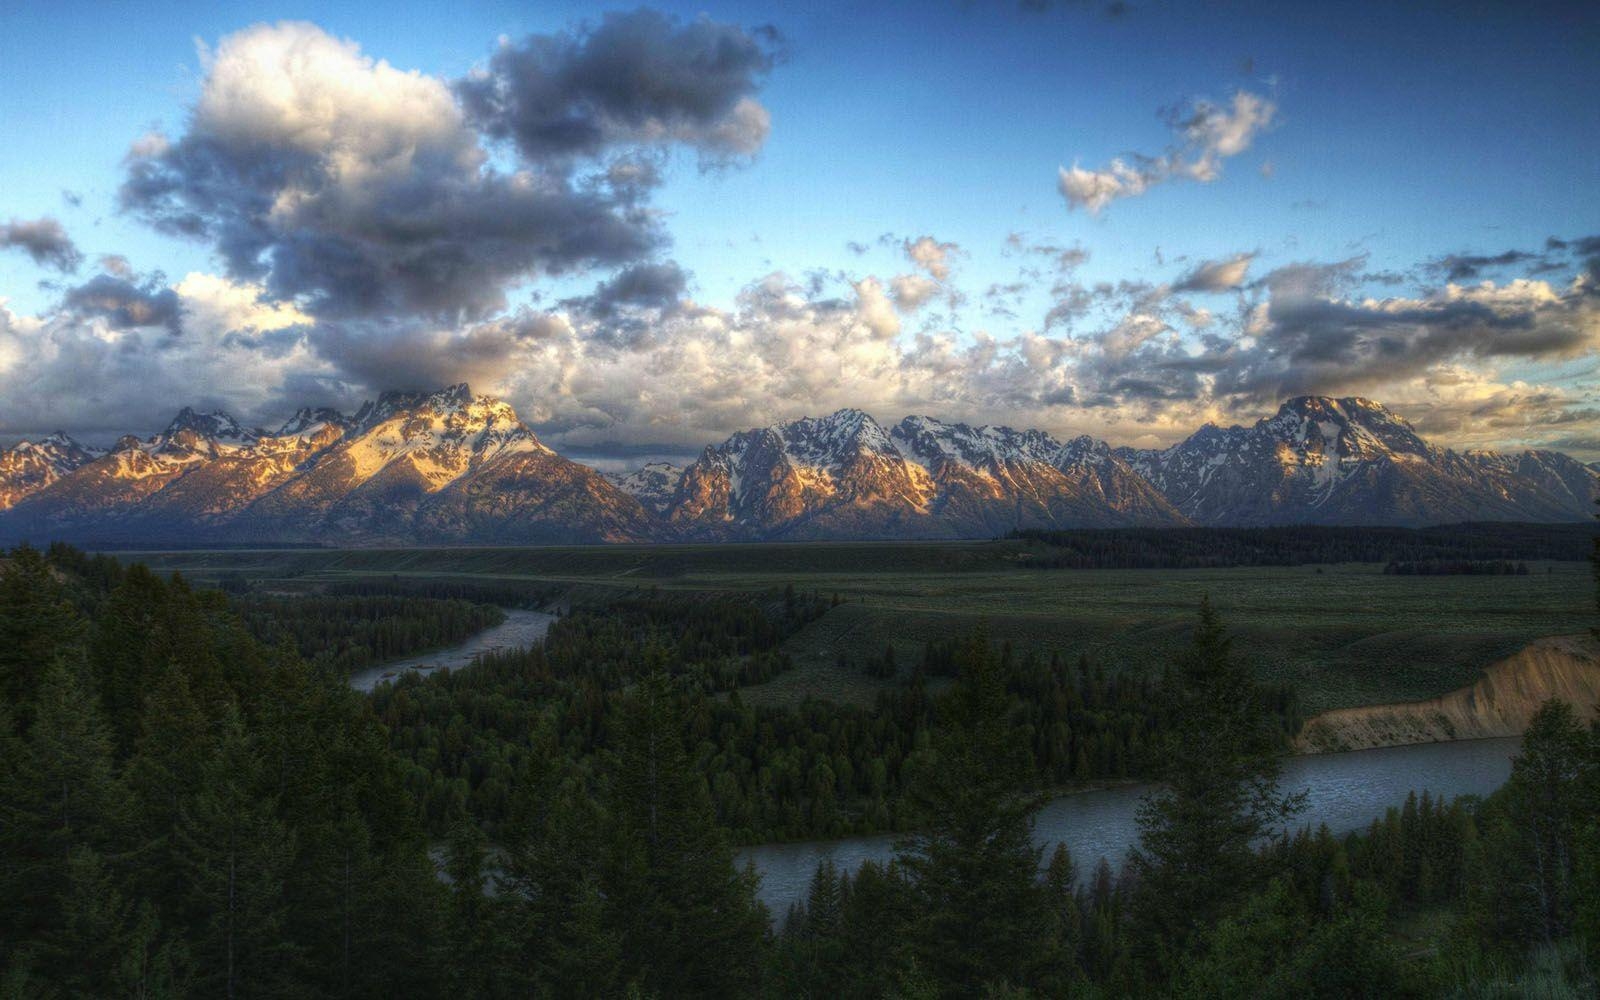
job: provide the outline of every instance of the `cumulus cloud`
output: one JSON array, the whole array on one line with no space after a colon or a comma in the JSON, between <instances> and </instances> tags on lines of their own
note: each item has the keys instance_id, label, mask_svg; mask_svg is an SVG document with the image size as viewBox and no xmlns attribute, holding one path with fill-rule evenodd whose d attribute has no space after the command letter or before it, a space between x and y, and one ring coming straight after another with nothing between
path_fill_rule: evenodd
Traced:
<instances>
[{"instance_id":1,"label":"cumulus cloud","mask_svg":"<svg viewBox=\"0 0 1600 1000\"><path fill-rule=\"evenodd\" d=\"M76 272L83 260L83 256L58 220L51 217L42 217L32 221L13 219L0 225L0 249L11 248L26 252L37 265L64 272Z\"/></svg>"},{"instance_id":2,"label":"cumulus cloud","mask_svg":"<svg viewBox=\"0 0 1600 1000\"><path fill-rule=\"evenodd\" d=\"M900 332L900 319L884 290L882 283L876 278L868 277L854 284L857 301L856 317L877 339L890 339Z\"/></svg>"},{"instance_id":3,"label":"cumulus cloud","mask_svg":"<svg viewBox=\"0 0 1600 1000\"><path fill-rule=\"evenodd\" d=\"M940 283L921 274L905 274L894 277L890 283L891 293L896 306L903 312L909 313L915 312L937 295L940 289Z\"/></svg>"},{"instance_id":4,"label":"cumulus cloud","mask_svg":"<svg viewBox=\"0 0 1600 1000\"><path fill-rule=\"evenodd\" d=\"M909 260L936 280L942 282L949 281L955 257L960 254L961 248L953 242L941 242L928 235L924 235L902 241L902 249Z\"/></svg>"},{"instance_id":5,"label":"cumulus cloud","mask_svg":"<svg viewBox=\"0 0 1600 1000\"><path fill-rule=\"evenodd\" d=\"M0 435L38 434L62 427L104 444L125 432L150 433L164 425L179 406L187 404L224 407L252 421L282 418L288 399L325 402L310 395L318 379L337 380L337 371L313 355L307 337L309 318L284 305L265 300L262 288L207 274L191 274L171 288L151 279L91 281L69 293L62 307L43 316L21 317L0 310ZM181 317L181 333L173 333L174 317Z\"/></svg>"},{"instance_id":6,"label":"cumulus cloud","mask_svg":"<svg viewBox=\"0 0 1600 1000\"><path fill-rule=\"evenodd\" d=\"M648 8L626 13L610 13L592 28L504 41L485 68L455 85L471 120L490 135L512 141L527 159L538 162L595 156L616 145L679 143L695 148L710 162L752 155L764 144L771 127L769 112L754 98L760 82L774 65L778 37L770 27L753 32L703 17L683 24Z\"/></svg>"},{"instance_id":7,"label":"cumulus cloud","mask_svg":"<svg viewBox=\"0 0 1600 1000\"><path fill-rule=\"evenodd\" d=\"M124 208L164 231L200 238L214 245L234 280L249 282L318 316L351 320L421 315L445 323L485 318L505 308L507 287L537 276L632 264L653 254L667 239L646 196L660 181L659 168L639 147L684 143L708 152L751 151L765 133L765 113L746 99L765 63L751 55L756 42L741 30L702 19L685 25L647 11L607 19L590 33L535 36L498 52L486 72L457 83L397 68L306 22L258 25L225 38L203 58L205 78L184 132L175 139L153 133L133 145L120 198ZM491 162L484 131L514 139L521 159L508 171Z\"/></svg>"},{"instance_id":8,"label":"cumulus cloud","mask_svg":"<svg viewBox=\"0 0 1600 1000\"><path fill-rule=\"evenodd\" d=\"M1155 185L1182 178L1210 184L1221 176L1223 161L1247 150L1257 136L1274 125L1277 114L1276 102L1266 97L1240 89L1223 105L1200 98L1165 115L1175 134L1175 143L1160 156L1132 154L1114 159L1098 171L1084 168L1076 160L1071 168L1058 168L1058 188L1071 209L1080 207L1095 215L1115 200L1141 195Z\"/></svg>"}]
</instances>

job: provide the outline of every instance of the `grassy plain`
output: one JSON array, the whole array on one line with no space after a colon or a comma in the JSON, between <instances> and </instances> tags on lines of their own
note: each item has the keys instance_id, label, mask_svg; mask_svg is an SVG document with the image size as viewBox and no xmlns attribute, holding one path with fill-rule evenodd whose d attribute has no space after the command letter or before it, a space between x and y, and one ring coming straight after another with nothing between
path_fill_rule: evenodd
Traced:
<instances>
[{"instance_id":1,"label":"grassy plain","mask_svg":"<svg viewBox=\"0 0 1600 1000\"><path fill-rule=\"evenodd\" d=\"M1307 711L1432 696L1473 682L1483 667L1538 637L1583 632L1596 619L1590 567L1580 562L1534 563L1528 576L1385 576L1379 564L1217 569L1061 570L1029 568L1025 545L1004 542L693 545L403 550L276 550L125 553L127 558L204 581L237 575L277 589L313 589L329 582L368 579L441 579L494 583L582 605L633 589L776 594L791 583L798 591L837 595L842 603L787 643L797 668L744 696L788 702L811 694L842 700L869 700L878 685L854 666L893 643L901 663L912 663L926 642L988 624L995 638L1044 652L1085 653L1109 672L1156 672L1183 642L1201 596L1208 594L1236 638L1236 647L1263 679L1295 684Z\"/></svg>"}]
</instances>

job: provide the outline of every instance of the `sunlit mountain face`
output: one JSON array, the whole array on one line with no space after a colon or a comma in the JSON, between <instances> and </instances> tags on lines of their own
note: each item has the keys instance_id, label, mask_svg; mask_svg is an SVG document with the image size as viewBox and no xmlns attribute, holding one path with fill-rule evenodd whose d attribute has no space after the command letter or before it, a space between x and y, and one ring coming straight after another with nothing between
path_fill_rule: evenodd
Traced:
<instances>
[{"instance_id":1,"label":"sunlit mountain face","mask_svg":"<svg viewBox=\"0 0 1600 1000\"><path fill-rule=\"evenodd\" d=\"M1289 11L1251 3L949 3L777 5L338 10L296 21L246 3L208 11L158 4L88 17L28 4L0 11L0 102L7 123L0 192L0 525L9 536L505 541L987 536L1018 527L1581 519L1600 452L1594 349L1600 337L1600 108L1600 18L1583 6L1365 7Z\"/></svg>"},{"instance_id":2,"label":"sunlit mountain face","mask_svg":"<svg viewBox=\"0 0 1600 1000\"><path fill-rule=\"evenodd\" d=\"M707 447L684 469L656 462L629 474L607 474L556 454L536 437L509 404L460 384L431 393L389 392L350 415L304 408L277 431L244 428L228 413L184 410L160 433L144 439L130 435L102 453L60 435L0 452L0 540L67 539L110 545L277 544L536 543L987 538L1033 529L1321 524L1415 526L1470 521L1563 522L1587 517L1600 474L1560 451L1458 452L1426 442L1405 419L1364 398L1297 397L1251 427L1206 425L1166 450L1115 449L1087 435L1063 442L1044 432L912 416L886 426L859 408L743 431Z\"/></svg>"}]
</instances>

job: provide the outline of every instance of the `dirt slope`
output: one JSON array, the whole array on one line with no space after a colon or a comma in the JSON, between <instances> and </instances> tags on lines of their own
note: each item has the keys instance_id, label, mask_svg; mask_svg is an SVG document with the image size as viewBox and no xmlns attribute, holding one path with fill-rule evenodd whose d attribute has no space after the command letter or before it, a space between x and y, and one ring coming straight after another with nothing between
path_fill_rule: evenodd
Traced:
<instances>
[{"instance_id":1,"label":"dirt slope","mask_svg":"<svg viewBox=\"0 0 1600 1000\"><path fill-rule=\"evenodd\" d=\"M1521 735L1534 712L1550 697L1560 697L1573 705L1582 720L1594 719L1600 700L1600 646L1589 636L1565 636L1540 639L1508 658L1490 665L1476 684L1429 700L1332 710L1308 720L1297 742L1299 752L1316 753L1451 740Z\"/></svg>"}]
</instances>

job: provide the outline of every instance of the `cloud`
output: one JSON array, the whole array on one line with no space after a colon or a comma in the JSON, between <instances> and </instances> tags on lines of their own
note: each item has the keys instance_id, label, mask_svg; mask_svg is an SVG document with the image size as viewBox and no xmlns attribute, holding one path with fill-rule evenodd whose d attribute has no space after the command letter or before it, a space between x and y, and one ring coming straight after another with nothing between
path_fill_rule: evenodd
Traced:
<instances>
[{"instance_id":1,"label":"cloud","mask_svg":"<svg viewBox=\"0 0 1600 1000\"><path fill-rule=\"evenodd\" d=\"M961 248L953 242L941 242L930 236L925 235L912 239L907 239L902 242L902 247L908 259L941 283L947 281L950 276L955 257L961 253Z\"/></svg>"},{"instance_id":2,"label":"cloud","mask_svg":"<svg viewBox=\"0 0 1600 1000\"><path fill-rule=\"evenodd\" d=\"M665 310L675 306L684 293L687 285L687 275L675 261L638 263L625 268L610 279L601 283L583 305L598 317L608 317L621 307L641 307Z\"/></svg>"},{"instance_id":3,"label":"cloud","mask_svg":"<svg viewBox=\"0 0 1600 1000\"><path fill-rule=\"evenodd\" d=\"M1518 250L1510 250L1496 255L1454 254L1444 256L1429 262L1428 267L1452 283L1477 279L1487 270L1544 262L1544 258L1539 254Z\"/></svg>"},{"instance_id":4,"label":"cloud","mask_svg":"<svg viewBox=\"0 0 1600 1000\"><path fill-rule=\"evenodd\" d=\"M1334 290L1343 273L1298 264L1289 274L1267 276L1270 298L1255 309L1242 342L1218 354L1217 393L1263 400L1302 393L1367 392L1370 386L1424 376L1439 365L1511 361L1564 362L1600 345L1600 300L1585 277L1563 287L1522 277L1503 284L1447 285L1415 298L1353 299Z\"/></svg>"},{"instance_id":5,"label":"cloud","mask_svg":"<svg viewBox=\"0 0 1600 1000\"><path fill-rule=\"evenodd\" d=\"M892 339L900 330L900 319L884 290L882 283L877 278L869 277L854 284L857 301L856 317L878 339Z\"/></svg>"},{"instance_id":6,"label":"cloud","mask_svg":"<svg viewBox=\"0 0 1600 1000\"><path fill-rule=\"evenodd\" d=\"M1239 254L1223 260L1203 262L1181 277L1172 287L1175 292L1218 292L1236 289L1244 283L1251 262L1256 254Z\"/></svg>"},{"instance_id":7,"label":"cloud","mask_svg":"<svg viewBox=\"0 0 1600 1000\"><path fill-rule=\"evenodd\" d=\"M9 317L0 309L0 435L42 434L61 427L103 444L128 431L148 434L165 425L177 408L185 404L225 408L255 423L280 419L301 402L325 402L332 393L317 387L319 380L337 384L338 372L315 356L308 343L309 318L263 297L263 288L197 272L168 288L155 279L94 279L69 293L63 307L41 317ZM180 332L174 333L175 318L181 318Z\"/></svg>"},{"instance_id":8,"label":"cloud","mask_svg":"<svg viewBox=\"0 0 1600 1000\"><path fill-rule=\"evenodd\" d=\"M133 275L100 274L83 284L67 290L62 301L63 311L80 318L99 318L111 330L162 327L174 336L181 332L179 296L175 290L164 286L164 278L158 274L145 280Z\"/></svg>"},{"instance_id":9,"label":"cloud","mask_svg":"<svg viewBox=\"0 0 1600 1000\"><path fill-rule=\"evenodd\" d=\"M212 243L234 280L251 282L319 317L349 320L422 317L446 323L483 319L506 308L508 287L539 276L627 265L649 257L667 241L658 216L645 200L660 180L659 166L639 147L686 143L708 154L751 149L757 117L741 99L722 111L721 96L753 87L755 69L740 30L701 20L685 26L647 11L608 19L590 34L535 36L497 53L486 73L452 87L449 81L393 67L308 23L258 25L229 36L204 55L205 79L184 133L175 139L153 133L133 145L120 197L123 207L161 230ZM525 128L539 94L542 108L588 137L562 139L557 128L544 146ZM482 127L515 139L522 158L513 169L500 169L488 154ZM505 91L492 103L489 84Z\"/></svg>"},{"instance_id":10,"label":"cloud","mask_svg":"<svg viewBox=\"0 0 1600 1000\"><path fill-rule=\"evenodd\" d=\"M754 98L760 82L773 67L779 38L771 28L751 31L703 17L684 23L647 8L627 13L606 14L596 27L503 42L485 68L455 85L470 119L487 134L513 142L526 160L541 162L596 156L615 146L679 143L696 149L708 163L754 155L770 133L770 113Z\"/></svg>"},{"instance_id":11,"label":"cloud","mask_svg":"<svg viewBox=\"0 0 1600 1000\"><path fill-rule=\"evenodd\" d=\"M28 254L37 265L63 272L76 272L83 260L83 256L58 220L49 216L30 221L13 219L0 225L0 249L9 248L19 249Z\"/></svg>"},{"instance_id":12,"label":"cloud","mask_svg":"<svg viewBox=\"0 0 1600 1000\"><path fill-rule=\"evenodd\" d=\"M940 285L937 281L923 275L913 274L895 276L890 283L891 293L896 306L903 312L910 313L918 310L939 293Z\"/></svg>"},{"instance_id":13,"label":"cloud","mask_svg":"<svg viewBox=\"0 0 1600 1000\"><path fill-rule=\"evenodd\" d=\"M1277 103L1267 97L1240 90L1224 105L1200 98L1164 115L1177 140L1162 156L1133 154L1113 159L1106 167L1096 170L1084 169L1076 160L1071 168L1058 168L1058 188L1071 209L1080 207L1096 215L1113 201L1141 195L1154 186L1175 179L1189 179L1208 184L1221 176L1223 161L1247 150L1257 136L1274 125L1277 115Z\"/></svg>"}]
</instances>

